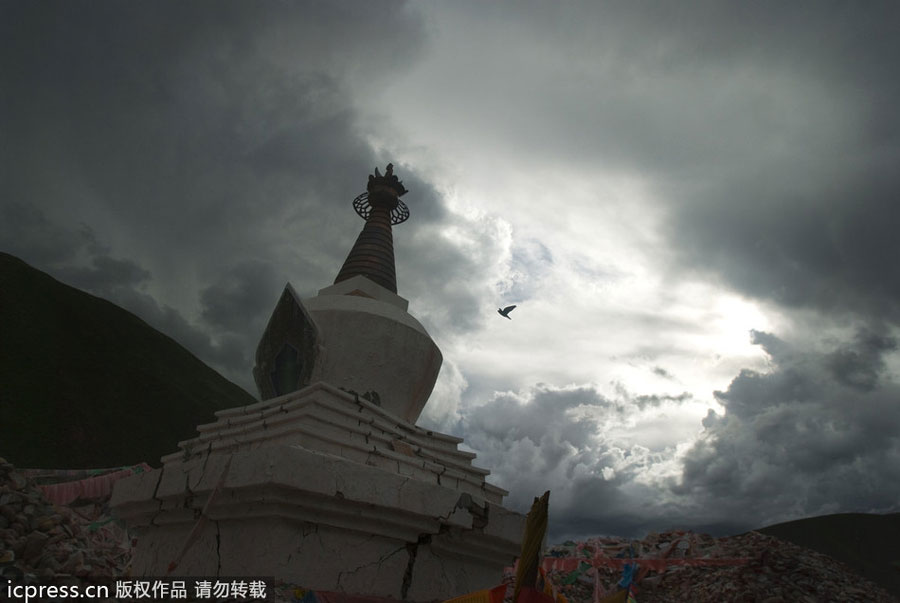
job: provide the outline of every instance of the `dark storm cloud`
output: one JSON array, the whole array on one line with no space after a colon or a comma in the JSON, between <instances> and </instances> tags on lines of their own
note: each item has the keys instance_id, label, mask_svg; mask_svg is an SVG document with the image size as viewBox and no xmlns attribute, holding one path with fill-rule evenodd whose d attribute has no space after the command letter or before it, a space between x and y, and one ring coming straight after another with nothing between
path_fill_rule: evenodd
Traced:
<instances>
[{"instance_id":1,"label":"dark storm cloud","mask_svg":"<svg viewBox=\"0 0 900 603\"><path fill-rule=\"evenodd\" d=\"M7 89L4 130L16 144L5 145L11 177L8 197L26 203L95 203L155 232L161 243L176 243L186 253L212 244L215 237L241 235L240 228L293 211L317 209L323 200L349 201L360 186L342 175L359 172L362 184L372 161L371 153L358 138L341 80L355 60L331 61L340 40L370 18L376 25L388 12L365 11L334 34L336 40L318 54L303 55L308 43L299 43L321 24L334 22L342 11L325 5L214 3L171 4L162 2L124 7L113 3L98 3L90 10L63 3L50 10L24 3L5 34ZM381 53L382 43L369 49L373 56L360 57L360 62L392 58L394 49ZM296 39L284 40L282 49L266 47L294 32ZM283 50L286 55L266 55L266 50Z\"/></svg>"},{"instance_id":2,"label":"dark storm cloud","mask_svg":"<svg viewBox=\"0 0 900 603\"><path fill-rule=\"evenodd\" d=\"M403 3L215 2L92 3L88 6L63 3L5 3L0 21L0 109L2 189L0 193L0 247L63 280L125 306L252 391L249 358L284 283L290 281L301 295L312 295L332 281L362 225L349 202L365 188L367 175L395 158L379 156L366 141L354 104L353 90L378 91L390 85L390 74L409 66L424 41L422 23ZM401 288L423 276L425 299L443 292L457 301L436 324L465 324L477 304L477 295L449 285L439 274L466 278L474 263L447 240L417 238L417 229L432 230L447 216L441 197L412 167L396 166L408 189L413 218L396 236ZM423 255L439 261L425 266L414 260ZM165 291L178 298L163 302Z\"/></svg>"},{"instance_id":3,"label":"dark storm cloud","mask_svg":"<svg viewBox=\"0 0 900 603\"><path fill-rule=\"evenodd\" d=\"M572 484L572 505L565 509L554 509L551 513L551 527L549 542L556 543L569 539L583 539L585 535L612 535L630 538L644 538L648 533L682 529L713 535L732 535L757 527L737 518L711 522L704 512L661 501L659 494L654 488L637 486L627 479L617 478L610 480L595 478L579 479Z\"/></svg>"},{"instance_id":4,"label":"dark storm cloud","mask_svg":"<svg viewBox=\"0 0 900 603\"><path fill-rule=\"evenodd\" d=\"M32 205L5 199L0 204L0 238L6 251L14 255L29 258L34 262L43 265L55 264L70 260L81 252L96 249L96 240L90 229L83 225L79 228L67 228L50 221L41 209Z\"/></svg>"},{"instance_id":5,"label":"dark storm cloud","mask_svg":"<svg viewBox=\"0 0 900 603\"><path fill-rule=\"evenodd\" d=\"M62 282L102 297L137 315L154 328L170 336L202 359L224 371L234 371L238 377L236 381L246 388L250 387L249 379L239 378L249 360L235 337L223 337L215 344L206 332L185 320L179 312L170 306L162 305L154 298L141 290L152 277L151 273L132 261L111 257L109 248L99 243L93 231L86 226L67 228L50 222L39 208L11 203L0 206L0 240L10 253L29 260L35 267L48 271Z\"/></svg>"},{"instance_id":6,"label":"dark storm cloud","mask_svg":"<svg viewBox=\"0 0 900 603\"><path fill-rule=\"evenodd\" d=\"M682 482L673 488L711 510L710 518L739 517L756 524L831 512L868 512L895 509L900 489L900 439L899 386L884 376L884 354L895 347L894 341L862 330L854 342L823 354L797 349L767 333L755 333L755 342L764 345L776 367L767 375L747 370L741 372L724 392L715 393L725 408L724 416L711 410L702 422L708 433L685 457Z\"/></svg>"},{"instance_id":7,"label":"dark storm cloud","mask_svg":"<svg viewBox=\"0 0 900 603\"><path fill-rule=\"evenodd\" d=\"M63 280L79 288L93 291L104 294L117 287L125 286L130 287L138 286L150 278L150 273L130 260L121 260L103 256L95 256L91 262L91 267L85 268L66 267L57 271L58 276Z\"/></svg>"},{"instance_id":8,"label":"dark storm cloud","mask_svg":"<svg viewBox=\"0 0 900 603\"><path fill-rule=\"evenodd\" d=\"M854 342L842 349L838 349L829 355L826 360L826 365L834 379L844 385L864 392L871 391L877 386L879 377L885 368L883 354L897 349L897 341L891 337L875 333L868 330L862 330L857 335Z\"/></svg>"},{"instance_id":9,"label":"dark storm cloud","mask_svg":"<svg viewBox=\"0 0 900 603\"><path fill-rule=\"evenodd\" d=\"M239 332L246 323L248 317L260 316L271 310L270 303L259 295L259 291L271 291L281 283L273 268L270 264L254 261L247 261L237 265L222 275L216 283L202 290L200 296L202 307L202 317L209 324L231 332Z\"/></svg>"},{"instance_id":10,"label":"dark storm cloud","mask_svg":"<svg viewBox=\"0 0 900 603\"><path fill-rule=\"evenodd\" d=\"M93 231L83 224L78 230L79 244L74 246L64 244L63 248L69 255L59 255L52 264L58 264L55 273L60 279L71 285L105 297L115 296L114 292L120 288L136 288L151 279L151 273L131 260L116 259L110 256L110 249L98 241ZM26 226L19 221L14 221L11 226L17 230L17 236L9 238L27 251L32 245L27 239L35 234ZM79 255L79 250L81 255L89 259L89 266L78 266L65 263L65 260L71 260L73 256ZM74 233L70 231L62 237L70 239ZM67 233L62 229L57 229L62 233Z\"/></svg>"},{"instance_id":11,"label":"dark storm cloud","mask_svg":"<svg viewBox=\"0 0 900 603\"><path fill-rule=\"evenodd\" d=\"M869 181L822 174L821 189L795 195L786 187L779 190L756 190L751 197L748 191L720 189L679 214L673 227L690 243L682 244L678 252L680 259L700 272L713 272L730 285L747 294L793 308L811 308L834 314L850 312L860 317L896 323L900 318L900 274L888 268L891 259L900 253L897 232L900 227L896 212L892 210L894 191L900 190L900 180L886 167Z\"/></svg>"},{"instance_id":12,"label":"dark storm cloud","mask_svg":"<svg viewBox=\"0 0 900 603\"><path fill-rule=\"evenodd\" d=\"M664 400L677 403L683 402L686 396L633 396L620 387L614 399L607 398L592 387L556 388L541 384L522 395L498 394L485 405L469 410L463 418L462 432L466 435L466 445L478 451L476 465L490 468L497 483L511 492L507 503L514 508L527 510L532 497L551 488L550 541L588 534L618 534L630 536L698 520L684 513L684 508L660 503L658 492L634 480L653 464L662 462L668 452L652 452L641 446L624 447L615 441L615 432L626 414L650 405L657 406Z\"/></svg>"},{"instance_id":13,"label":"dark storm cloud","mask_svg":"<svg viewBox=\"0 0 900 603\"><path fill-rule=\"evenodd\" d=\"M900 117L894 109L900 101L900 85L896 76L900 40L891 27L900 16L896 3L876 3L857 8L844 4L808 6L782 5L771 11L757 4L733 11L735 19L723 19L723 9L709 6L715 27L706 22L698 40L713 40L717 51L710 56L728 56L737 69L755 64L761 83L772 76L768 104L757 105L757 116L726 130L729 136L740 136L745 129L755 145L733 169L721 161L704 162L710 171L695 178L703 186L682 188L680 208L671 215L668 231L681 267L717 275L726 283L749 295L796 308L811 308L828 313L851 313L876 320L900 321L900 272L887 268L900 251L900 213L893 211L900 182L896 166L900 159ZM765 136L748 133L755 125Z\"/></svg>"},{"instance_id":14,"label":"dark storm cloud","mask_svg":"<svg viewBox=\"0 0 900 603\"><path fill-rule=\"evenodd\" d=\"M120 287L103 296L137 315L152 327L174 339L202 360L228 376L233 375L232 380L252 394L258 393L246 369L256 348L249 348L243 338L229 333L217 335L214 341L207 331L187 321L180 312L170 306L161 304L152 296L128 287Z\"/></svg>"},{"instance_id":15,"label":"dark storm cloud","mask_svg":"<svg viewBox=\"0 0 900 603\"><path fill-rule=\"evenodd\" d=\"M92 229L85 225L67 227L51 222L38 207L16 203L6 203L0 206L0 238L7 252L29 260L40 267L51 269L55 276L70 285L107 297L120 287L136 287L149 280L152 274L134 262L111 257L109 248L99 243Z\"/></svg>"}]
</instances>

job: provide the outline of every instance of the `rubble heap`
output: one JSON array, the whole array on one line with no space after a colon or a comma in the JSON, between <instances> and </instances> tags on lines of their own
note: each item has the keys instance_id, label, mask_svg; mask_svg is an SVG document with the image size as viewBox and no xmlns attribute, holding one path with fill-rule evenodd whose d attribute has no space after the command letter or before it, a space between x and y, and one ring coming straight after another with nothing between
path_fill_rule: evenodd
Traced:
<instances>
[{"instance_id":1,"label":"rubble heap","mask_svg":"<svg viewBox=\"0 0 900 603\"><path fill-rule=\"evenodd\" d=\"M75 501L69 506L56 505L48 501L37 484L0 457L0 580L21 583L64 584L81 584L92 578L105 578L124 575L131 559L131 544L125 531L109 518L105 500Z\"/></svg>"},{"instance_id":2,"label":"rubble heap","mask_svg":"<svg viewBox=\"0 0 900 603\"><path fill-rule=\"evenodd\" d=\"M613 593L623 576L622 566L630 557L647 560L636 570L637 600L641 603L695 602L816 603L824 601L897 603L898 599L883 589L861 577L846 565L820 553L756 532L722 538L682 531L671 531L663 533L652 533L642 540L605 537L553 546L544 553L543 566L552 585L572 603L589 603L600 597ZM507 581L514 579L511 567L504 573Z\"/></svg>"}]
</instances>

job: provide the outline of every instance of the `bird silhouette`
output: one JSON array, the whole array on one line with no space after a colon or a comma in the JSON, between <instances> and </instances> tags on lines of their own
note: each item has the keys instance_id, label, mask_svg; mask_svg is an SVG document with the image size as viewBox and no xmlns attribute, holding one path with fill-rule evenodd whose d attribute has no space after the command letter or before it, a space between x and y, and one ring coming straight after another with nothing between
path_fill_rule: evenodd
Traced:
<instances>
[{"instance_id":1,"label":"bird silhouette","mask_svg":"<svg viewBox=\"0 0 900 603\"><path fill-rule=\"evenodd\" d=\"M506 317L506 318L511 320L511 318L509 314L513 309L517 307L516 305L511 305L501 309L498 308L498 312L501 316Z\"/></svg>"}]
</instances>

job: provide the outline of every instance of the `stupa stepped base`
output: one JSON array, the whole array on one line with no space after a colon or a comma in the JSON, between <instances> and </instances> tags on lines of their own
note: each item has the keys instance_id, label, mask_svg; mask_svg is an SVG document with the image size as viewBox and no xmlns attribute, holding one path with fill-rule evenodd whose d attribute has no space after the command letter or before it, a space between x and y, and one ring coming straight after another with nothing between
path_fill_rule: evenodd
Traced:
<instances>
[{"instance_id":1,"label":"stupa stepped base","mask_svg":"<svg viewBox=\"0 0 900 603\"><path fill-rule=\"evenodd\" d=\"M525 517L500 506L506 491L483 481L488 472L471 465L473 454L456 450L461 439L420 429L351 394L317 383L300 391L245 407L219 411L217 423L200 426L200 437L179 444L183 451L163 457L164 468L118 481L110 504L139 536L132 566L133 575L164 576L170 563L179 558L192 531L197 531L173 574L184 576L271 576L309 588L421 601L443 599L498 584L504 568L518 555ZM209 500L205 521L200 513Z\"/></svg>"}]
</instances>

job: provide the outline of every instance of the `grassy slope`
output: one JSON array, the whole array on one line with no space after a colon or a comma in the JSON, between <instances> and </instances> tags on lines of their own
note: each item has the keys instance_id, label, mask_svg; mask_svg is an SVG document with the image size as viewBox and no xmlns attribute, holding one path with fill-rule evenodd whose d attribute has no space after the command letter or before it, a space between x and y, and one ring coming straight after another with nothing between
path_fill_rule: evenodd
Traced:
<instances>
[{"instance_id":1,"label":"grassy slope","mask_svg":"<svg viewBox=\"0 0 900 603\"><path fill-rule=\"evenodd\" d=\"M213 370L171 339L120 307L61 283L8 254L0 253L0 455L19 467L62 468L107 467L142 462L158 465L160 456L177 451L177 441L196 436L196 425L213 421L215 410L254 403L254 397Z\"/></svg>"},{"instance_id":2,"label":"grassy slope","mask_svg":"<svg viewBox=\"0 0 900 603\"><path fill-rule=\"evenodd\" d=\"M757 531L825 554L846 564L871 581L900 597L900 513L880 515L872 514L846 513L807 518L766 527Z\"/></svg>"}]
</instances>

